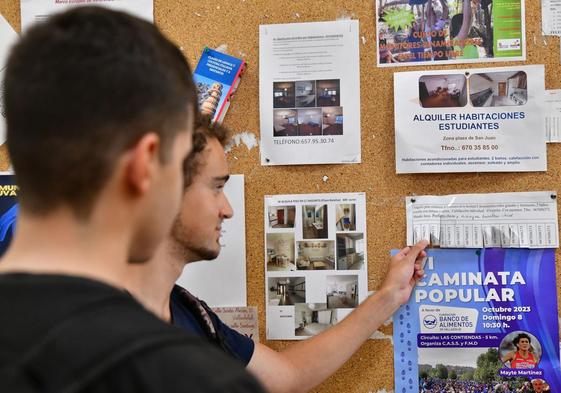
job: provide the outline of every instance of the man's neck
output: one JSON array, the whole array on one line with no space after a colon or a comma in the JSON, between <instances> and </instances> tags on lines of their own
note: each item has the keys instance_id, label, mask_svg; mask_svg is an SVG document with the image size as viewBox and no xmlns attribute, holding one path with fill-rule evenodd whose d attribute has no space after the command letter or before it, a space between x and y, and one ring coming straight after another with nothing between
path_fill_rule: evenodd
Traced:
<instances>
[{"instance_id":1,"label":"man's neck","mask_svg":"<svg viewBox=\"0 0 561 393\"><path fill-rule=\"evenodd\" d=\"M60 209L46 216L32 216L23 211L19 214L15 235L12 244L0 264L0 273L17 272L37 274L57 274L84 277L104 282L120 289L127 271L128 247L130 243L130 233L118 225L108 225L93 218L86 223L80 221L68 210Z\"/></svg>"},{"instance_id":2,"label":"man's neck","mask_svg":"<svg viewBox=\"0 0 561 393\"><path fill-rule=\"evenodd\" d=\"M126 287L129 292L146 308L160 318L167 322L171 322L170 298L171 292L177 280L181 274L186 263L183 254L178 253L173 242L168 238L162 242L155 255L148 263L140 265L131 265L129 273L127 277Z\"/></svg>"}]
</instances>

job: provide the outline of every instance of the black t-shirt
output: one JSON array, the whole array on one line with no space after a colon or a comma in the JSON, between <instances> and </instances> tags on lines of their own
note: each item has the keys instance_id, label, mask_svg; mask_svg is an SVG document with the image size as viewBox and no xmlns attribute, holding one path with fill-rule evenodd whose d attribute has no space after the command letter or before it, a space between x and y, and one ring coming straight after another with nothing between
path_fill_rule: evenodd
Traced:
<instances>
[{"instance_id":1,"label":"black t-shirt","mask_svg":"<svg viewBox=\"0 0 561 393\"><path fill-rule=\"evenodd\" d=\"M75 277L55 275L11 274L0 274L0 368L13 363L31 348L51 329L73 312L106 297L116 297L125 301L127 307L133 308L146 315L141 317L144 324L152 324L155 329L177 329L166 324L145 310L133 298L117 289L92 280ZM137 393L160 392L172 393L179 392L259 392L263 391L254 378L250 376L240 364L201 340L174 345L170 345L136 354L107 372L87 389L87 393L116 392L133 392ZM131 323L130 329L136 329ZM108 332L113 326L107 326Z\"/></svg>"}]
</instances>

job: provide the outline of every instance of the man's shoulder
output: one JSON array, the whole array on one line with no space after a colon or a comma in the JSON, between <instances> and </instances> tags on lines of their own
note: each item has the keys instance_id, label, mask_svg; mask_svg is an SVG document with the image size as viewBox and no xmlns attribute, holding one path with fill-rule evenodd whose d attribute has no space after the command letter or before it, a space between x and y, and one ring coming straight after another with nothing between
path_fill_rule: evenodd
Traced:
<instances>
[{"instance_id":1,"label":"man's shoulder","mask_svg":"<svg viewBox=\"0 0 561 393\"><path fill-rule=\"evenodd\" d=\"M240 366L198 338L187 334L163 322L148 312L129 295L122 291L94 281L75 277L28 275L0 275L0 318L3 328L0 334L0 342L7 344L5 354L0 356L0 365L7 364L28 351L50 333L54 339L47 344L56 347L55 353L66 362L53 362L59 364L68 364L68 370L85 366L90 369L92 357L99 355L101 360L95 365L103 370L101 377L95 379L87 391L92 393L113 391L128 392L212 392L216 391L249 392L261 391L254 379ZM100 367L101 362L108 361L115 353L118 360L110 367ZM19 312L5 318L1 315L10 315L10 310ZM79 342L79 348L74 347L71 342ZM119 355L121 350L125 350L125 356ZM52 373L58 373L56 366Z\"/></svg>"},{"instance_id":2,"label":"man's shoulder","mask_svg":"<svg viewBox=\"0 0 561 393\"><path fill-rule=\"evenodd\" d=\"M111 387L118 386L128 387L133 379L138 385L138 390L129 390L137 392L156 392L163 391L167 393L182 392L230 392L234 393L257 392L263 392L262 388L255 379L240 364L206 343L201 341L163 347L135 357L128 362L124 362L118 367L111 370L110 374L95 388ZM130 391L125 389L120 391ZM98 391L93 389L93 393Z\"/></svg>"}]
</instances>

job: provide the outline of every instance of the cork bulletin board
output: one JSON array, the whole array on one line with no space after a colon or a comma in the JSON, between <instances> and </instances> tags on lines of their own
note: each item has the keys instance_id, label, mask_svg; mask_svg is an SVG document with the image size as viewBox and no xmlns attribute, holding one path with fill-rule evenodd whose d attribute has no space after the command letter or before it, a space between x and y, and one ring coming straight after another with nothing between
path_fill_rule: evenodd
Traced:
<instances>
[{"instance_id":1,"label":"cork bulletin board","mask_svg":"<svg viewBox=\"0 0 561 393\"><path fill-rule=\"evenodd\" d=\"M204 46L215 47L226 44L228 54L246 59L248 66L224 123L233 135L242 132L254 133L259 138L259 93L258 89L259 61L258 26L264 24L334 20L338 18L358 19L360 23L360 73L362 163L350 165L317 165L264 167L260 165L259 148L248 149L244 144L234 147L228 155L231 173L245 173L246 191L247 285L249 305L258 306L261 330L260 336L264 337L265 315L263 209L263 196L274 194L349 192L367 192L368 276L369 290L376 290L384 276L390 249L404 247L406 232L404 196L409 195L559 190L561 183L561 144L548 144L548 171L544 173L480 173L395 175L393 88L393 71L423 70L423 67L376 68L375 8L373 0L351 0L344 2L329 0L288 1L284 0L228 0L218 1L182 0L154 0L155 21L167 36L178 44L193 68ZM381 327L380 339L370 340L334 375L315 390L323 392L373 392L393 390L393 349L391 339L392 325ZM541 32L541 18L540 1L526 0L526 22L527 64L545 64L547 89L561 88L560 44L558 37L542 37ZM20 31L19 0L0 0L0 11L16 30ZM441 69L515 65L522 64L518 62L436 67ZM264 343L277 350L285 348L290 342L270 341ZM7 160L5 149L0 148L0 165ZM561 266L557 263L557 280L561 283Z\"/></svg>"}]
</instances>

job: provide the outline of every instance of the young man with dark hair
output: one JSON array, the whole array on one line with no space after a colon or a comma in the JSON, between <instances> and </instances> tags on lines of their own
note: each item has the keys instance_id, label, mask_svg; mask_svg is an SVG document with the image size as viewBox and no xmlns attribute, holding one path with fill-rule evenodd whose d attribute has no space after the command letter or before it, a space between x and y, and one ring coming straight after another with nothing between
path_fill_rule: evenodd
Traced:
<instances>
[{"instance_id":1,"label":"young man with dark hair","mask_svg":"<svg viewBox=\"0 0 561 393\"><path fill-rule=\"evenodd\" d=\"M142 308L123 288L129 265L146 263L168 231L177 212L183 187L183 161L191 149L196 99L190 68L178 49L163 36L154 25L122 13L94 7L84 7L62 13L29 30L13 48L7 64L4 85L8 149L15 169L21 207L15 237L0 266L0 391L22 391L83 392L235 392L262 391L255 381L238 365L200 339L171 328Z\"/></svg>"},{"instance_id":2,"label":"young man with dark hair","mask_svg":"<svg viewBox=\"0 0 561 393\"><path fill-rule=\"evenodd\" d=\"M292 345L282 352L276 352L263 344L257 343L229 328L201 301L182 288L174 284L187 263L217 258L220 251L219 239L223 220L232 217L233 211L222 189L229 176L228 167L223 147L225 130L219 127L210 128L203 125L195 130L195 141L206 141L206 146L198 142L186 161L188 177L180 211L171 234L162 244L151 261L144 265L132 266L127 287L147 308L163 319L188 331L202 335L219 348L246 365L270 392L281 392L308 391L332 375L379 327L399 306L407 301L416 282L424 273L421 266L421 259L425 257L426 241L402 250L391 260L386 278L379 290L336 326L312 338Z\"/></svg>"}]
</instances>

